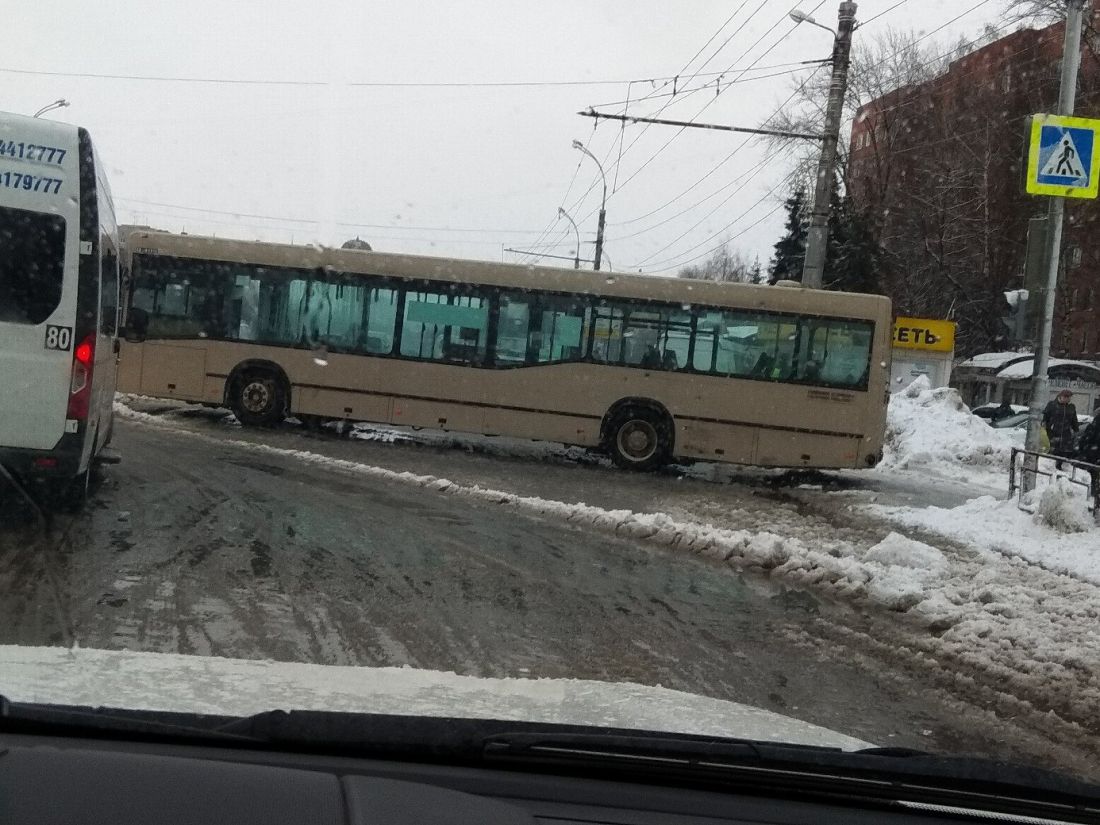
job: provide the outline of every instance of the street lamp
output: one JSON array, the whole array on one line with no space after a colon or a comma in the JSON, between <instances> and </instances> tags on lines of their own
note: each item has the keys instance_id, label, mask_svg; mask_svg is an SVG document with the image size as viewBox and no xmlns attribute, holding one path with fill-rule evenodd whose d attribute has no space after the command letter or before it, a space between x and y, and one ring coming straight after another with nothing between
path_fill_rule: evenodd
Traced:
<instances>
[{"instance_id":1,"label":"street lamp","mask_svg":"<svg viewBox=\"0 0 1100 825\"><path fill-rule=\"evenodd\" d=\"M38 110L32 117L38 118L43 114L52 110L67 107L71 105L66 99L59 99Z\"/></svg>"},{"instance_id":2,"label":"street lamp","mask_svg":"<svg viewBox=\"0 0 1100 825\"><path fill-rule=\"evenodd\" d=\"M820 27L833 34L836 35L835 31L829 27L817 21L810 15L800 10L797 9L790 11L789 16L796 24L807 23Z\"/></svg>"},{"instance_id":3,"label":"street lamp","mask_svg":"<svg viewBox=\"0 0 1100 825\"><path fill-rule=\"evenodd\" d=\"M580 240L579 229L573 220L563 208L559 206L559 216L564 217L570 222L576 234L576 250L574 263L575 263L574 269L579 269L580 263L579 255L580 249Z\"/></svg>"},{"instance_id":4,"label":"street lamp","mask_svg":"<svg viewBox=\"0 0 1100 825\"><path fill-rule=\"evenodd\" d=\"M578 140L574 139L572 143L573 148L581 151L595 162L600 172L603 183L603 192L598 221L598 225L594 258L594 268L596 272L600 270L603 248L603 242L605 222L605 209L607 193L606 175L598 159Z\"/></svg>"},{"instance_id":5,"label":"street lamp","mask_svg":"<svg viewBox=\"0 0 1100 825\"><path fill-rule=\"evenodd\" d=\"M790 18L798 24L806 22L824 29L834 34L834 45L831 59L832 73L822 138L822 148L818 164L814 198L807 238L802 277L802 287L818 289L822 288L828 236L828 222L841 120L846 87L852 36L855 25L856 3L845 0L839 5L838 26L836 31L815 21L811 16L799 10L790 11Z\"/></svg>"}]
</instances>

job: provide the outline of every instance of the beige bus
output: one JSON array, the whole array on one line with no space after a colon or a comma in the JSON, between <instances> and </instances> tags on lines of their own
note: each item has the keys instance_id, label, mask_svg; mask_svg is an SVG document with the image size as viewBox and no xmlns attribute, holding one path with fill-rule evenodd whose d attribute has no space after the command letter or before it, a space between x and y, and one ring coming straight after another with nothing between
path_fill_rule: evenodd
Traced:
<instances>
[{"instance_id":1,"label":"beige bus","mask_svg":"<svg viewBox=\"0 0 1100 825\"><path fill-rule=\"evenodd\" d=\"M130 310L118 377L120 391L230 407L243 425L273 425L288 416L342 419L553 441L605 450L623 468L652 469L674 460L710 460L777 467L870 468L880 459L884 436L891 329L891 304L885 297L767 286L603 273L134 231L128 236L127 255L131 271Z\"/></svg>"}]
</instances>

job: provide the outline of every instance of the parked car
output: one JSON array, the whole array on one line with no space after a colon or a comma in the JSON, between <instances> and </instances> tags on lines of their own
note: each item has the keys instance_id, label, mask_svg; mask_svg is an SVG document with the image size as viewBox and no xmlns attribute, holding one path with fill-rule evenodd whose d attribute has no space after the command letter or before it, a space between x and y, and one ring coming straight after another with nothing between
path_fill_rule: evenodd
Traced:
<instances>
[{"instance_id":1,"label":"parked car","mask_svg":"<svg viewBox=\"0 0 1100 825\"><path fill-rule=\"evenodd\" d=\"M992 421L999 413L1001 406L999 403L991 403L978 406L971 410L972 414L987 421L987 423ZM1025 413L1029 410L1026 405L1010 405L1014 414Z\"/></svg>"},{"instance_id":2,"label":"parked car","mask_svg":"<svg viewBox=\"0 0 1100 825\"><path fill-rule=\"evenodd\" d=\"M1014 428L1018 427L1026 429L1028 421L1029 415L1025 407L1023 412L1015 412L1011 415L995 420L990 420L987 422L992 427L1000 429L1005 428Z\"/></svg>"}]
</instances>

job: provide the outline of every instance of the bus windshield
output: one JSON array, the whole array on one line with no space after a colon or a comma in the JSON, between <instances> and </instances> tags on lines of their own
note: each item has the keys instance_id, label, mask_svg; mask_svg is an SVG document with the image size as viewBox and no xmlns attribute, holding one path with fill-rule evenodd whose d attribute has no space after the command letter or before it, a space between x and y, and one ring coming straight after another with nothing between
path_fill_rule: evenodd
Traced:
<instances>
[{"instance_id":1,"label":"bus windshield","mask_svg":"<svg viewBox=\"0 0 1100 825\"><path fill-rule=\"evenodd\" d=\"M0 322L37 325L43 322L58 306L62 294L65 232L65 219L59 215L42 213L8 207L0 207Z\"/></svg>"}]
</instances>

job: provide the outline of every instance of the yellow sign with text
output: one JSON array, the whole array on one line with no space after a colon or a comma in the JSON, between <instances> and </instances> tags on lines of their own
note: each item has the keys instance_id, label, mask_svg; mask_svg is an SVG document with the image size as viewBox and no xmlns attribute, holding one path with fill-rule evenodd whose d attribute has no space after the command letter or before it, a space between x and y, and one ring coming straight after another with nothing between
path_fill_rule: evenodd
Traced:
<instances>
[{"instance_id":1,"label":"yellow sign with text","mask_svg":"<svg viewBox=\"0 0 1100 825\"><path fill-rule=\"evenodd\" d=\"M955 344L955 322L943 320L900 317L895 320L893 332L893 347L897 348L944 352L953 352Z\"/></svg>"}]
</instances>

